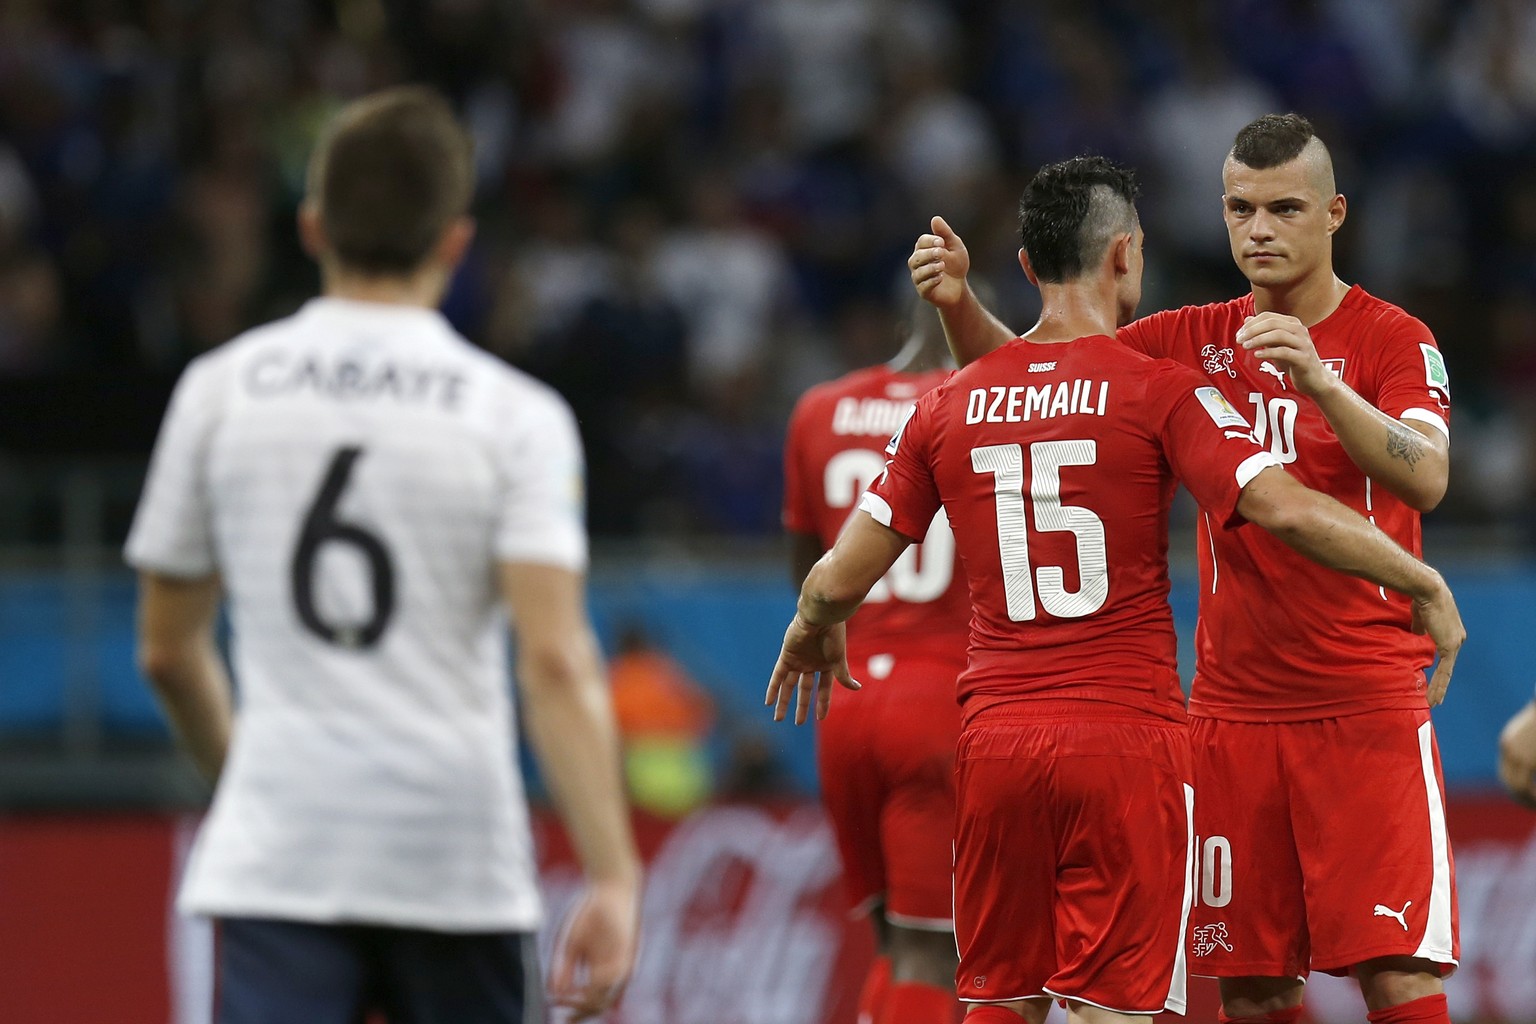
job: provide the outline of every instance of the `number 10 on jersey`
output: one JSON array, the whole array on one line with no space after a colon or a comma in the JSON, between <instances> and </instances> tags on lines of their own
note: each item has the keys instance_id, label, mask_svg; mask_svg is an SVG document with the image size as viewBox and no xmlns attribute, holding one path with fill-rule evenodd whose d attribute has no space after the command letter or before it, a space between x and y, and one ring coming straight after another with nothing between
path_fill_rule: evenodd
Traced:
<instances>
[{"instance_id":1,"label":"number 10 on jersey","mask_svg":"<svg viewBox=\"0 0 1536 1024\"><path fill-rule=\"evenodd\" d=\"M1020 444L991 445L971 449L973 471L993 476L1000 558L1009 617L1012 621L1031 621L1037 617L1037 606L1056 618L1081 618L1098 611L1108 598L1109 580L1103 521L1088 508L1062 504L1060 494L1062 467L1095 465L1097 456L1096 440L1037 441L1029 446L1030 479L1029 492L1034 514L1033 532L1071 532L1075 537L1080 582L1077 591L1066 591L1062 566L1031 566L1024 497L1025 473L1023 450Z\"/></svg>"}]
</instances>

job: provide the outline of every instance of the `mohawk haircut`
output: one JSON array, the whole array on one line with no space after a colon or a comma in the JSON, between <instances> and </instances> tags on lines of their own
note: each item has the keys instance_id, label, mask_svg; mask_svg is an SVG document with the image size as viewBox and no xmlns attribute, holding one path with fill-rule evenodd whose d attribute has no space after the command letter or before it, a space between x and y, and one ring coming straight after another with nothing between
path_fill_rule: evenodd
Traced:
<instances>
[{"instance_id":1,"label":"mohawk haircut","mask_svg":"<svg viewBox=\"0 0 1536 1024\"><path fill-rule=\"evenodd\" d=\"M442 95L427 87L407 86L388 89L350 103L335 117L311 159L307 183L308 199L317 203L324 228L340 263L356 271L378 275L411 273L421 265L449 225L468 210L473 197L473 142Z\"/></svg>"},{"instance_id":2,"label":"mohawk haircut","mask_svg":"<svg viewBox=\"0 0 1536 1024\"><path fill-rule=\"evenodd\" d=\"M1112 237L1135 230L1137 216L1134 205L1139 192L1134 172L1098 156L1081 156L1041 168L1026 188L1019 205L1020 237L1038 279L1046 283L1062 283L1077 278L1100 260Z\"/></svg>"},{"instance_id":3,"label":"mohawk haircut","mask_svg":"<svg viewBox=\"0 0 1536 1024\"><path fill-rule=\"evenodd\" d=\"M1297 158L1312 139L1317 137L1313 125L1307 118L1295 113L1264 115L1246 125L1237 133L1231 152L1231 157L1245 166L1259 170L1280 166Z\"/></svg>"}]
</instances>

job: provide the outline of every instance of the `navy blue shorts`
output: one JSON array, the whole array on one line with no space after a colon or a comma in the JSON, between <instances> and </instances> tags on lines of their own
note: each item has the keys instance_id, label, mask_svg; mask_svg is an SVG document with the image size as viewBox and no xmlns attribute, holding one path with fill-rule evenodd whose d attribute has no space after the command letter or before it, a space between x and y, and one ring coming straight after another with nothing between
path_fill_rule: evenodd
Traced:
<instances>
[{"instance_id":1,"label":"navy blue shorts","mask_svg":"<svg viewBox=\"0 0 1536 1024\"><path fill-rule=\"evenodd\" d=\"M527 933L448 933L378 926L313 924L302 922L245 918L218 919L216 1022L222 1024L361 1024L375 1013L391 1024L528 1024L544 1021L535 937Z\"/></svg>"}]
</instances>

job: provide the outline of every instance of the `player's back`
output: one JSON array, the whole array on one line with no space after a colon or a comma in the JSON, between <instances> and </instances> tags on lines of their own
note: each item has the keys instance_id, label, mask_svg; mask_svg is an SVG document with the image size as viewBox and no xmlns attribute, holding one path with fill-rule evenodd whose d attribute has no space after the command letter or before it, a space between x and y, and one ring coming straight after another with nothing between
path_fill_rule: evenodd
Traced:
<instances>
[{"instance_id":1,"label":"player's back","mask_svg":"<svg viewBox=\"0 0 1536 1024\"><path fill-rule=\"evenodd\" d=\"M785 459L785 526L791 531L817 536L822 547L830 550L856 506L861 494L884 471L886 444L908 416L917 398L943 382L952 371L899 372L882 365L855 371L811 389L798 402L789 422ZM909 547L873 589L847 626L850 657L892 652L955 661L963 660L971 610L948 519L941 510L933 519L919 543Z\"/></svg>"},{"instance_id":2,"label":"player's back","mask_svg":"<svg viewBox=\"0 0 1536 1024\"><path fill-rule=\"evenodd\" d=\"M240 712L230 755L182 897L188 906L209 913L373 921L449 929L527 928L538 920L525 808L517 776L496 568L499 559L579 566L586 556L580 524L579 453L567 408L553 393L466 344L434 310L321 298L291 317L243 336L193 364L178 390L145 503L152 507L157 473L198 472L217 570L229 595ZM569 522L551 522L546 507L550 482L563 487ZM129 550L159 548L153 516L137 525Z\"/></svg>"},{"instance_id":3,"label":"player's back","mask_svg":"<svg viewBox=\"0 0 1536 1024\"><path fill-rule=\"evenodd\" d=\"M867 508L881 520L880 501L890 502L888 524L905 533L907 509L920 516L926 501L909 497L930 486L949 514L975 607L970 667L960 681L967 716L1021 699L1090 699L1176 720L1183 716L1171 613L1167 603L1167 521L1176 475L1225 523L1233 522L1240 487L1274 459L1256 448L1244 420L1190 369L1133 352L1108 337L1088 337L1058 346L1015 341L970 365L922 400L893 447L890 479L877 484Z\"/></svg>"}]
</instances>

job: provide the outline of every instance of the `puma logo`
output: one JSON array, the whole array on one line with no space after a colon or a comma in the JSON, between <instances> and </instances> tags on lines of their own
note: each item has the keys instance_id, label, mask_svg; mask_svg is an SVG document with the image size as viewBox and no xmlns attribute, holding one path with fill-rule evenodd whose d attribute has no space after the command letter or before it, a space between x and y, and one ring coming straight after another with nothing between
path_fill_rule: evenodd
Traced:
<instances>
[{"instance_id":1,"label":"puma logo","mask_svg":"<svg viewBox=\"0 0 1536 1024\"><path fill-rule=\"evenodd\" d=\"M1411 900L1406 902L1401 911L1395 911L1379 903L1374 906L1373 916L1387 916L1396 919L1406 932L1407 928L1405 917L1406 911L1412 904Z\"/></svg>"},{"instance_id":2,"label":"puma logo","mask_svg":"<svg viewBox=\"0 0 1536 1024\"><path fill-rule=\"evenodd\" d=\"M1288 390L1285 380L1284 372L1273 365L1272 363L1266 361L1260 363L1260 368L1261 372L1267 373L1276 377L1280 384L1283 390Z\"/></svg>"}]
</instances>

